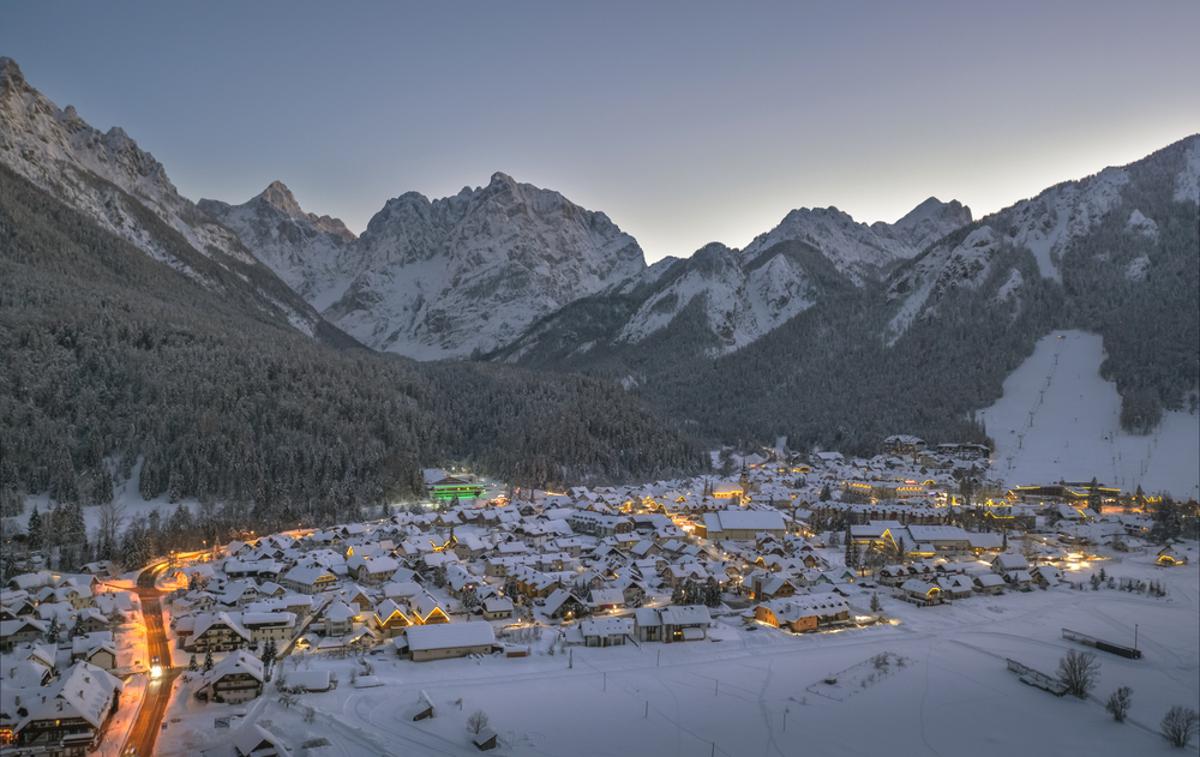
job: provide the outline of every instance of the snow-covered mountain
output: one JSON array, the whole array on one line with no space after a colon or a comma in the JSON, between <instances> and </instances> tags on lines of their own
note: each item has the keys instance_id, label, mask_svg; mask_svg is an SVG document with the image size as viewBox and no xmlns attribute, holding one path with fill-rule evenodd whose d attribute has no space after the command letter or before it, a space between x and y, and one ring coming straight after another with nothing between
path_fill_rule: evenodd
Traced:
<instances>
[{"instance_id":1,"label":"snow-covered mountain","mask_svg":"<svg viewBox=\"0 0 1200 757\"><path fill-rule=\"evenodd\" d=\"M791 211L774 229L755 238L743 251L746 256L753 258L785 241L800 241L816 249L839 271L857 285L878 276L899 262L914 257L930 243L971 221L970 210L956 201L945 203L931 197L894 224L880 222L870 225L856 221L848 214L836 208L802 208Z\"/></svg>"},{"instance_id":2,"label":"snow-covered mountain","mask_svg":"<svg viewBox=\"0 0 1200 757\"><path fill-rule=\"evenodd\" d=\"M1158 242L1158 224L1147 215L1151 207L1130 209L1126 190L1134 171L1171 170L1174 202L1196 202L1200 191L1200 135L1195 135L1129 166L1107 168L1081 180L1064 182L980 220L961 234L943 238L919 258L898 270L889 281L888 298L898 305L887 335L892 342L907 330L915 319L935 312L941 299L953 289L977 290L1001 265L1002 286L992 296L998 302L1018 302L1028 277L1015 268L1015 256L1003 254L1028 251L1036 263L1036 274L1047 281L1063 283L1064 257L1074 251L1098 255L1097 262L1104 264L1137 242ZM1121 215L1115 225L1123 231L1109 242L1109 250L1079 244L1097 231L1112 212ZM1151 260L1141 255L1123 263L1128 279L1144 279ZM1165 167L1166 157L1172 157L1172 168ZM1157 198L1145 197L1144 202L1158 202Z\"/></svg>"},{"instance_id":3,"label":"snow-covered mountain","mask_svg":"<svg viewBox=\"0 0 1200 757\"><path fill-rule=\"evenodd\" d=\"M901 263L915 257L930 243L971 222L970 210L957 202L944 203L931 197L894 224L863 224L836 208L793 210L772 230L755 238L744 250L738 251L717 243L707 245L687 259L661 261L640 275L611 290L612 310L623 320L613 333L586 341L574 349L584 352L605 341L632 346L666 330L686 313L702 318L701 330L707 356L733 352L763 337L834 292L860 288L879 280ZM541 350L540 340L560 345L564 333L580 333L579 315L593 320L601 304L591 303L594 307L564 310L562 329L543 321L505 352L505 359L516 360ZM621 312L633 299L631 312Z\"/></svg>"},{"instance_id":4,"label":"snow-covered mountain","mask_svg":"<svg viewBox=\"0 0 1200 757\"><path fill-rule=\"evenodd\" d=\"M676 264L678 271L647 297L620 330L616 340L627 343L637 343L670 325L694 300L698 300L710 332L719 339L718 352L733 350L755 340L813 304L819 290L801 260L776 246L771 254L754 258L715 242L704 247L688 259Z\"/></svg>"},{"instance_id":5,"label":"snow-covered mountain","mask_svg":"<svg viewBox=\"0 0 1200 757\"><path fill-rule=\"evenodd\" d=\"M236 233L246 247L291 287L318 310L326 308L343 293L349 282L347 256L356 238L340 219L317 215L303 211L288 187L281 182L275 180L261 193L245 203L237 206L215 200L201 199L198 204L201 209Z\"/></svg>"},{"instance_id":6,"label":"snow-covered mountain","mask_svg":"<svg viewBox=\"0 0 1200 757\"><path fill-rule=\"evenodd\" d=\"M347 253L343 269L351 278L344 292L325 311L326 316L363 342L375 348L423 359L462 357L508 344L534 321L578 299L637 275L646 267L640 246L602 213L585 210L553 191L518 182L498 172L484 188L465 188L455 196L432 201L413 191L388 201Z\"/></svg>"},{"instance_id":7,"label":"snow-covered mountain","mask_svg":"<svg viewBox=\"0 0 1200 757\"><path fill-rule=\"evenodd\" d=\"M160 163L117 126L103 133L86 123L70 105L62 110L28 83L14 60L0 57L0 162L152 256L212 289L236 297L310 335L325 331L319 314L248 252L236 235L201 211L196 205L179 194Z\"/></svg>"}]
</instances>

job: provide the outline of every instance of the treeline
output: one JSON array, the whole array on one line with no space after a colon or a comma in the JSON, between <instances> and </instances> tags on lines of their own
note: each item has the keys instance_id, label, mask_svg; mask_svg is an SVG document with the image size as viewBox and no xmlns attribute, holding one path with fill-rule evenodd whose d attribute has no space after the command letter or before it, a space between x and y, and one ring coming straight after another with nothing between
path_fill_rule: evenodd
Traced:
<instances>
[{"instance_id":1,"label":"treeline","mask_svg":"<svg viewBox=\"0 0 1200 757\"><path fill-rule=\"evenodd\" d=\"M694 471L703 463L702 453L689 439L611 383L592 378L536 375L507 367L470 364L424 365L359 350L340 351L317 343L264 316L259 308L220 298L105 231L0 166L0 355L0 497L11 503L22 493L47 493L57 502L92 504L110 500L114 484L139 471L141 496L238 503L237 517L262 528L351 518L366 506L419 493L421 468L454 459L523 484L548 485L583 479L610 480Z\"/></svg>"}]
</instances>

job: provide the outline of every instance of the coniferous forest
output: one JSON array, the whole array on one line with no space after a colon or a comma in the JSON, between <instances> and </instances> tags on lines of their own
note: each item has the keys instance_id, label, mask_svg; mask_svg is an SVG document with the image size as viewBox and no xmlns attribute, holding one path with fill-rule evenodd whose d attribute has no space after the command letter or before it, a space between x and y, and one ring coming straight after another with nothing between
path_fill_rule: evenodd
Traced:
<instances>
[{"instance_id":1,"label":"coniferous forest","mask_svg":"<svg viewBox=\"0 0 1200 757\"><path fill-rule=\"evenodd\" d=\"M430 364L319 343L237 301L225 300L110 234L7 169L0 166L0 408L0 486L9 513L24 493L48 493L69 519L77 504L101 504L112 498L113 484L136 474L143 497L197 498L203 503L229 503L221 522L261 529L350 518L366 507L414 495L421 489L421 468L456 460L521 485L658 476L697 469L703 460L699 447L614 384L597 378L542 375L510 367L468 363Z\"/></svg>"}]
</instances>

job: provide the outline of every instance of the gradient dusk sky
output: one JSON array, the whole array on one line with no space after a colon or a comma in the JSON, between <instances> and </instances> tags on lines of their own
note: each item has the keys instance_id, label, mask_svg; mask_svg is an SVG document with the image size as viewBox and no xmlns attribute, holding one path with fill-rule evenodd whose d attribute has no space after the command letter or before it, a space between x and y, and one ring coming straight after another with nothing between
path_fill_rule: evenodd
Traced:
<instances>
[{"instance_id":1,"label":"gradient dusk sky","mask_svg":"<svg viewBox=\"0 0 1200 757\"><path fill-rule=\"evenodd\" d=\"M490 2L473 3L207 2L4 2L0 7L0 54L16 58L30 83L103 130L118 124L159 159L184 196L244 202L276 178L289 184L306 210L340 216L357 232L389 198L413 189L435 198L485 183L495 170L560 192L584 206L603 211L639 240L649 259L688 255L709 240L741 247L796 207L835 205L863 221L893 221L928 196L961 200L981 216L1056 183L1136 159L1200 129L1199 2L832 2L828 3Z\"/></svg>"}]
</instances>

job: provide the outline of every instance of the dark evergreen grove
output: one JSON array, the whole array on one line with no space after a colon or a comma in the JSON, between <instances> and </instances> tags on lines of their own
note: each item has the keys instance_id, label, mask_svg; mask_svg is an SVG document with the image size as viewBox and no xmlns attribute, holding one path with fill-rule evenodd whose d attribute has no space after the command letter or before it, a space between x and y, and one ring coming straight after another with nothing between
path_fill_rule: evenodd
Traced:
<instances>
[{"instance_id":1,"label":"dark evergreen grove","mask_svg":"<svg viewBox=\"0 0 1200 757\"><path fill-rule=\"evenodd\" d=\"M115 237L8 170L0 166L0 492L11 510L20 492L47 493L57 502L93 504L111 499L113 481L127 479L139 464L141 495L234 503L224 520L264 528L353 517L363 507L418 492L421 467L457 460L518 483L545 485L567 481L649 477L696 470L704 460L697 445L612 382L583 376L540 375L511 367L468 363L426 364L318 343L235 298L222 298ZM173 230L159 231L169 244Z\"/></svg>"}]
</instances>

